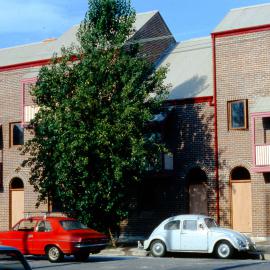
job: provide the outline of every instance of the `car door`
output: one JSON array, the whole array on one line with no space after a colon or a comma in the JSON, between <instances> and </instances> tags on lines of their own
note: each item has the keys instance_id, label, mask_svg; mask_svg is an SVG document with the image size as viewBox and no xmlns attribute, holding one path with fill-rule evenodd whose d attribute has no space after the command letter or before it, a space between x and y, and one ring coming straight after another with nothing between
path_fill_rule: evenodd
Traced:
<instances>
[{"instance_id":1,"label":"car door","mask_svg":"<svg viewBox=\"0 0 270 270\"><path fill-rule=\"evenodd\" d=\"M198 224L202 224L196 219L185 219L182 226L180 236L181 250L186 251L207 251L208 247L208 230L204 227Z\"/></svg>"},{"instance_id":2,"label":"car door","mask_svg":"<svg viewBox=\"0 0 270 270\"><path fill-rule=\"evenodd\" d=\"M33 233L29 235L30 250L31 254L41 255L45 253L45 247L46 245L51 243L53 238L52 233L52 226L49 220L40 220L37 224L37 225L34 232Z\"/></svg>"},{"instance_id":3,"label":"car door","mask_svg":"<svg viewBox=\"0 0 270 270\"><path fill-rule=\"evenodd\" d=\"M180 250L180 220L174 220L170 221L164 225L164 230L166 242L167 249L171 251L176 251Z\"/></svg>"},{"instance_id":4,"label":"car door","mask_svg":"<svg viewBox=\"0 0 270 270\"><path fill-rule=\"evenodd\" d=\"M30 248L28 238L30 233L34 230L35 222L34 220L30 219L24 219L15 225L11 231L7 233L7 238L5 242L3 242L3 244L14 247L18 248L23 254L29 254L29 250Z\"/></svg>"}]
</instances>

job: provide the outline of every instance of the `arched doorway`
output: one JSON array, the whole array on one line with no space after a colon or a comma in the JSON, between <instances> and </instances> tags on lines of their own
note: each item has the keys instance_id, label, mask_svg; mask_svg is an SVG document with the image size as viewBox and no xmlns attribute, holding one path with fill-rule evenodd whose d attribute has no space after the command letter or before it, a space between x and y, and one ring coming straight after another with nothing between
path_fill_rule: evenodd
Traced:
<instances>
[{"instance_id":1,"label":"arched doorway","mask_svg":"<svg viewBox=\"0 0 270 270\"><path fill-rule=\"evenodd\" d=\"M207 192L207 177L204 171L199 168L195 168L191 169L187 176L188 187L189 201L189 213L192 214L203 214L208 215L208 211Z\"/></svg>"},{"instance_id":2,"label":"arched doorway","mask_svg":"<svg viewBox=\"0 0 270 270\"><path fill-rule=\"evenodd\" d=\"M13 178L10 183L10 227L14 226L18 221L24 217L24 186L23 181L19 178Z\"/></svg>"},{"instance_id":3,"label":"arched doorway","mask_svg":"<svg viewBox=\"0 0 270 270\"><path fill-rule=\"evenodd\" d=\"M243 167L235 167L231 172L231 187L232 217L232 225L233 229L245 233L252 233L252 211L251 188L251 179L249 171Z\"/></svg>"}]
</instances>

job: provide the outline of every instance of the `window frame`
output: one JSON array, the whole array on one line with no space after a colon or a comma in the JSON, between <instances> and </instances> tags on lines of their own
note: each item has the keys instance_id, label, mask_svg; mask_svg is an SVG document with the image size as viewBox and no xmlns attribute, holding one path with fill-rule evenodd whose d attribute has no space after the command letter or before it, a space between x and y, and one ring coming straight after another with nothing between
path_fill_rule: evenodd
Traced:
<instances>
[{"instance_id":1,"label":"window frame","mask_svg":"<svg viewBox=\"0 0 270 270\"><path fill-rule=\"evenodd\" d=\"M181 222L180 220L171 220L173 221L169 221L164 225L164 229L165 231L180 230L180 226Z\"/></svg>"},{"instance_id":2,"label":"window frame","mask_svg":"<svg viewBox=\"0 0 270 270\"><path fill-rule=\"evenodd\" d=\"M25 141L24 127L23 126L21 122L12 122L10 123L9 124L9 146L11 147L15 146L13 147L18 147L22 145L24 145ZM23 140L22 144L14 144L14 137L13 130L15 126L16 125L20 125L23 131Z\"/></svg>"},{"instance_id":3,"label":"window frame","mask_svg":"<svg viewBox=\"0 0 270 270\"><path fill-rule=\"evenodd\" d=\"M198 220L194 219L185 219L184 221L183 219L182 226L182 231L186 231L193 232L198 231ZM194 230L187 228L185 228L186 222L195 222L196 224L196 229Z\"/></svg>"},{"instance_id":4,"label":"window frame","mask_svg":"<svg viewBox=\"0 0 270 270\"><path fill-rule=\"evenodd\" d=\"M246 99L236 99L238 100L233 100L227 101L227 118L228 130L248 130L248 100ZM244 126L242 127L233 127L232 122L232 107L231 105L235 103L240 103L238 102L243 102L244 106Z\"/></svg>"}]
</instances>

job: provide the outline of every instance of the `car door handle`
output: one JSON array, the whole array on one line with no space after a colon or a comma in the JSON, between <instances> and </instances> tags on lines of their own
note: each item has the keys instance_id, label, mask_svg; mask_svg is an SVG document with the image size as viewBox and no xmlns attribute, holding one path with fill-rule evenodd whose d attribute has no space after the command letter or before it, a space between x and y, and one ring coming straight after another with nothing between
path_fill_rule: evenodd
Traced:
<instances>
[{"instance_id":1,"label":"car door handle","mask_svg":"<svg viewBox=\"0 0 270 270\"><path fill-rule=\"evenodd\" d=\"M33 238L33 234L29 234L28 237L29 238Z\"/></svg>"}]
</instances>

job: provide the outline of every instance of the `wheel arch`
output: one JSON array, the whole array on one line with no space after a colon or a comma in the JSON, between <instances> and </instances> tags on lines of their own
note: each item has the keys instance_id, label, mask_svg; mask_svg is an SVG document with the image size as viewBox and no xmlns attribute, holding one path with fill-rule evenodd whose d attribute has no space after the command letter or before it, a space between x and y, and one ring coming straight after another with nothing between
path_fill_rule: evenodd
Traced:
<instances>
[{"instance_id":1,"label":"wheel arch","mask_svg":"<svg viewBox=\"0 0 270 270\"><path fill-rule=\"evenodd\" d=\"M210 247L209 249L209 253L215 252L214 251L215 249L218 244L224 241L225 241L229 242L232 246L234 248L237 250L238 250L238 248L235 242L233 241L232 240L232 239L225 237L217 239L216 239Z\"/></svg>"},{"instance_id":2,"label":"wheel arch","mask_svg":"<svg viewBox=\"0 0 270 270\"><path fill-rule=\"evenodd\" d=\"M167 244L164 238L162 237L156 237L154 238L153 238L149 241L148 246L146 249L148 251L149 251L153 242L159 240L157 241L162 241L164 244L167 251Z\"/></svg>"}]
</instances>

